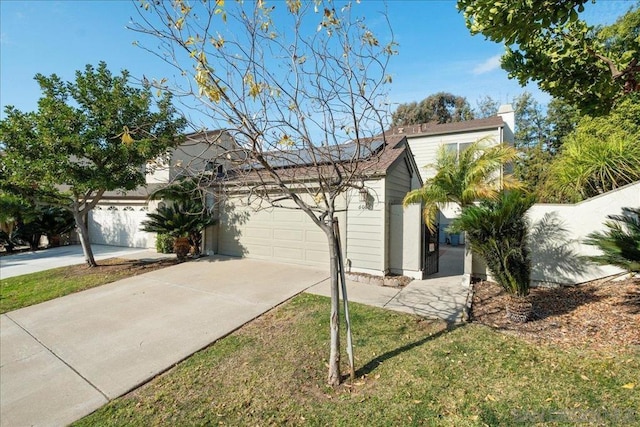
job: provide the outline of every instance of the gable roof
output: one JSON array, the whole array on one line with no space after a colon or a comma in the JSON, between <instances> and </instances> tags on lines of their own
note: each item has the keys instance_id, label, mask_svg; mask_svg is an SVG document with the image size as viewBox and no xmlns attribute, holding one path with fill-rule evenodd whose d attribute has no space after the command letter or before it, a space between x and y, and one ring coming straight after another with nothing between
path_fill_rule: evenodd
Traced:
<instances>
[{"instance_id":1,"label":"gable roof","mask_svg":"<svg viewBox=\"0 0 640 427\"><path fill-rule=\"evenodd\" d=\"M501 128L506 126L501 116L493 116L487 118L470 120L458 122L441 124L434 122L425 123L412 125L398 126L393 127L386 131L387 135L405 135L409 137L426 136L467 132Z\"/></svg>"}]
</instances>

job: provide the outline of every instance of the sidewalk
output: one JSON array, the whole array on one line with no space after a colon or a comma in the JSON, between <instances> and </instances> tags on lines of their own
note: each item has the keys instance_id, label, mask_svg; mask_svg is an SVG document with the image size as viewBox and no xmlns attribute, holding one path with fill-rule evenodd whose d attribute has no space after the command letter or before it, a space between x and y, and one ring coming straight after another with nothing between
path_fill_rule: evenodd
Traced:
<instances>
[{"instance_id":1,"label":"sidewalk","mask_svg":"<svg viewBox=\"0 0 640 427\"><path fill-rule=\"evenodd\" d=\"M50 269L84 263L84 257L81 245L69 245L46 249L42 249L34 252L24 252L8 255L4 255L0 257L0 278L4 279L25 274L43 271ZM171 255L157 254L155 250L135 248L118 247L92 244L92 248L94 256L97 261L109 258L118 257L132 259L138 259L152 257L175 256Z\"/></svg>"}]
</instances>

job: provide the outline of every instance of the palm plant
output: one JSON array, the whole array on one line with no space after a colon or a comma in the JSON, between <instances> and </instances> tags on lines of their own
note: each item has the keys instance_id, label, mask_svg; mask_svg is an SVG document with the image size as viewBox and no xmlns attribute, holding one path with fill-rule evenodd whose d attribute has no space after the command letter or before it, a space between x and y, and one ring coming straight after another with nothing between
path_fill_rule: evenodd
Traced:
<instances>
[{"instance_id":1,"label":"palm plant","mask_svg":"<svg viewBox=\"0 0 640 427\"><path fill-rule=\"evenodd\" d=\"M636 92L627 95L619 101L609 115L600 117L583 117L573 132L566 137L559 154L550 166L546 181L541 193L546 202L577 202L640 180L640 97L640 93Z\"/></svg>"},{"instance_id":2,"label":"palm plant","mask_svg":"<svg viewBox=\"0 0 640 427\"><path fill-rule=\"evenodd\" d=\"M174 248L179 259L186 257L186 253L184 253L184 239L187 239L188 243L186 250L188 254L189 246L195 249L197 255L199 249L202 230L208 226L214 224L215 221L211 215L204 215L202 211L198 211L199 203L192 201L182 201L169 206L158 207L157 212L147 214L148 220L142 222L142 231L166 234L171 236L175 239Z\"/></svg>"},{"instance_id":3,"label":"palm plant","mask_svg":"<svg viewBox=\"0 0 640 427\"><path fill-rule=\"evenodd\" d=\"M472 251L484 259L493 278L511 297L507 305L507 315L511 320L520 322L528 320L531 316L533 306L524 298L529 294L531 265L528 251L526 244L528 229L525 214L535 201L534 197L521 191L502 191L496 200L484 200L478 205L473 205L464 207L459 217L454 220L450 228L454 232L465 232Z\"/></svg>"},{"instance_id":4,"label":"palm plant","mask_svg":"<svg viewBox=\"0 0 640 427\"><path fill-rule=\"evenodd\" d=\"M414 203L424 203L423 214L426 224L432 232L435 228L436 216L439 208L448 203L455 202L462 208L482 199L496 199L502 188L509 189L519 188L523 185L511 175L502 175L501 170L504 165L515 160L518 152L511 146L501 145L485 148L486 138L474 142L459 153L446 150L445 146L440 147L435 164L427 165L427 168L435 169L436 173L432 178L427 179L423 187L409 192L402 201L405 206Z\"/></svg>"},{"instance_id":5,"label":"palm plant","mask_svg":"<svg viewBox=\"0 0 640 427\"><path fill-rule=\"evenodd\" d=\"M630 272L640 273L640 208L629 208L627 207L622 209L622 215L611 215L607 216L608 220L604 224L607 229L605 232L593 232L588 235L585 243L596 247L602 251L602 255L588 257L588 259L601 265L612 265L617 266Z\"/></svg>"},{"instance_id":6,"label":"palm plant","mask_svg":"<svg viewBox=\"0 0 640 427\"><path fill-rule=\"evenodd\" d=\"M147 214L156 225L164 223L161 227L144 228L143 231L150 231L169 235L175 238L188 238L189 243L196 256L200 254L200 249L202 238L202 230L215 222L205 205L205 196L197 182L190 178L186 177L154 192L149 197L153 200L163 200L173 201L174 206L170 208L159 208L157 214ZM181 232L176 233L174 224L180 224Z\"/></svg>"}]
</instances>

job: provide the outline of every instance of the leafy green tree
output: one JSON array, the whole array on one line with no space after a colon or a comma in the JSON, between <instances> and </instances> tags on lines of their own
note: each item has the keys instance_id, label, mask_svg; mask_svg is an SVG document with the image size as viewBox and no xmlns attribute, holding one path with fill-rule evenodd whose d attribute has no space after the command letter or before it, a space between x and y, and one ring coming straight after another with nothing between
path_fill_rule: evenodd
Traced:
<instances>
[{"instance_id":1,"label":"leafy green tree","mask_svg":"<svg viewBox=\"0 0 640 427\"><path fill-rule=\"evenodd\" d=\"M432 122L441 123L447 123L456 122L473 119L473 112L468 102L465 97L457 96L450 93L443 92L439 92L429 96L418 103L414 102L400 104L392 115L392 125L397 126Z\"/></svg>"},{"instance_id":2,"label":"leafy green tree","mask_svg":"<svg viewBox=\"0 0 640 427\"><path fill-rule=\"evenodd\" d=\"M494 99L487 94L476 101L476 108L473 109L473 117L477 119L492 117L497 115L500 105L499 101Z\"/></svg>"},{"instance_id":3,"label":"leafy green tree","mask_svg":"<svg viewBox=\"0 0 640 427\"><path fill-rule=\"evenodd\" d=\"M622 215L607 215L608 220L604 224L607 230L603 232L593 232L588 235L585 243L596 247L602 251L601 255L589 257L590 260L601 265L612 265L617 266L629 272L640 273L640 208L627 208L622 209Z\"/></svg>"},{"instance_id":4,"label":"leafy green tree","mask_svg":"<svg viewBox=\"0 0 640 427\"><path fill-rule=\"evenodd\" d=\"M6 118L0 122L0 140L5 154L0 159L0 172L5 179L0 185L3 189L38 198L68 209L74 216L86 261L90 267L97 265L91 250L86 219L89 212L98 203L105 192L111 190L132 190L145 183L144 165L180 141L177 137L184 125L184 119L177 117L177 112L171 104L171 96L166 94L155 101L149 87L135 88L129 85L129 73L123 70L119 76L113 76L102 61L96 68L88 64L84 71L76 71L75 82L64 82L55 74L48 77L39 74L35 77L43 93L36 112L24 113L11 106L5 108Z\"/></svg>"},{"instance_id":5,"label":"leafy green tree","mask_svg":"<svg viewBox=\"0 0 640 427\"><path fill-rule=\"evenodd\" d=\"M565 139L560 153L549 167L549 172L542 193L544 201L567 202L577 202L640 180L640 107L640 93L629 95L617 105L610 115L602 117L584 117L573 132Z\"/></svg>"},{"instance_id":6,"label":"leafy green tree","mask_svg":"<svg viewBox=\"0 0 640 427\"><path fill-rule=\"evenodd\" d=\"M611 26L600 28L591 27L578 18L588 0L571 0L567 1L543 0L534 2L527 0L504 1L498 0L458 0L458 9L464 14L467 26L473 34L481 34L493 41L505 44L507 51L502 60L502 67L523 86L530 81L536 81L541 89L555 97L563 99L590 114L606 114L624 94L640 91L638 55L640 51L640 9L636 6Z\"/></svg>"},{"instance_id":7,"label":"leafy green tree","mask_svg":"<svg viewBox=\"0 0 640 427\"><path fill-rule=\"evenodd\" d=\"M525 215L527 211L533 204L535 199L532 195L517 191L503 191L493 200L484 200L478 205L465 206L458 218L454 219L450 227L453 232L465 232L472 251L484 259L493 279L509 294L516 297L516 301L510 301L507 306L507 314L511 320L519 322L528 320L531 315L531 305L517 301L529 295L531 265L527 243L528 227ZM524 306L525 310L520 309Z\"/></svg>"},{"instance_id":8,"label":"leafy green tree","mask_svg":"<svg viewBox=\"0 0 640 427\"><path fill-rule=\"evenodd\" d=\"M515 160L517 152L514 148L506 145L501 145L485 148L485 141L481 139L473 143L458 154L447 150L444 146L440 147L435 163L426 167L435 170L435 175L427 180L421 188L409 191L402 202L406 206L413 203L424 203L423 214L426 223L430 230L435 230L437 211L445 204L453 202L463 208L483 199L494 199L498 197L502 188L518 188L521 184L510 175L505 175L502 170L504 165Z\"/></svg>"},{"instance_id":9,"label":"leafy green tree","mask_svg":"<svg viewBox=\"0 0 640 427\"><path fill-rule=\"evenodd\" d=\"M547 106L546 119L547 130L548 134L546 140L546 150L554 155L558 153L565 139L576 127L581 117L579 110L574 106L559 98L553 98Z\"/></svg>"}]
</instances>

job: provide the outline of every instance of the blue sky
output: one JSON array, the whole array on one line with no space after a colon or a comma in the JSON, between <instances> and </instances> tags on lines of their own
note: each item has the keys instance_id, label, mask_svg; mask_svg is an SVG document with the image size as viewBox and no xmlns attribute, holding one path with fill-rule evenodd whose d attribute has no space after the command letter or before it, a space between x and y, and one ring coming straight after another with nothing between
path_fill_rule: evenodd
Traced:
<instances>
[{"instance_id":1,"label":"blue sky","mask_svg":"<svg viewBox=\"0 0 640 427\"><path fill-rule=\"evenodd\" d=\"M172 72L162 61L131 43L141 37L126 27L132 17L136 17L136 3L123 0L97 1L31 1L1 0L0 5L0 98L2 109L7 105L13 105L24 111L36 110L40 91L33 77L37 72L47 75L55 73L66 80L73 80L75 71L104 60L113 73L126 68L133 76L170 77ZM498 59L503 50L502 46L486 40L481 36L471 36L455 6L455 1L415 0L388 0L389 19L399 46L399 55L393 58L390 71L393 77L389 95L392 103L416 101L438 91L445 91L465 96L473 107L479 98L486 95L504 103L525 90L512 80L499 68ZM594 4L587 4L583 17L592 24L611 23L635 4L635 0L601 0ZM380 16L374 13L384 8L381 1L362 0L373 17ZM538 90L534 84L526 88L543 104L549 100L548 96Z\"/></svg>"}]
</instances>

